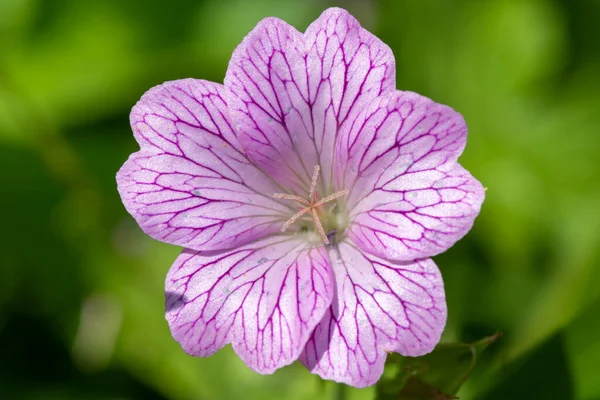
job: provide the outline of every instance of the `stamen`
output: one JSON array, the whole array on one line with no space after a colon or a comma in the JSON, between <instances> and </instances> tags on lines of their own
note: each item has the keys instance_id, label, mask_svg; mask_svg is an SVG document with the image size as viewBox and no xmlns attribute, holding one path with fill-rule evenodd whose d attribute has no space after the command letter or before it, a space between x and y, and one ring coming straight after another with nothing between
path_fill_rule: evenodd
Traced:
<instances>
[{"instance_id":1,"label":"stamen","mask_svg":"<svg viewBox=\"0 0 600 400\"><path fill-rule=\"evenodd\" d=\"M300 217L306 213L312 210L312 208L311 207L307 207L298 212L292 216L289 220L285 222L281 229L281 232L283 232Z\"/></svg>"},{"instance_id":2,"label":"stamen","mask_svg":"<svg viewBox=\"0 0 600 400\"><path fill-rule=\"evenodd\" d=\"M311 205L308 201L303 198L299 196L286 194L284 193L276 193L272 196L275 198L279 198L293 200L297 201L307 206Z\"/></svg>"},{"instance_id":3,"label":"stamen","mask_svg":"<svg viewBox=\"0 0 600 400\"><path fill-rule=\"evenodd\" d=\"M314 222L325 244L329 245L329 241L322 225L318 216L317 212L315 208L311 208L313 219Z\"/></svg>"},{"instance_id":4,"label":"stamen","mask_svg":"<svg viewBox=\"0 0 600 400\"><path fill-rule=\"evenodd\" d=\"M319 233L325 244L329 244L330 242L320 221L318 211L318 207L335 199L349 193L349 190L343 190L335 193L322 199L317 201L318 196L316 190L318 176L320 171L319 165L315 166L310 188L308 200L300 196L281 193L276 193L272 196L275 198L293 200L305 206L282 225L281 232L283 232L300 217L309 212L311 213L312 218ZM333 208L335 208L335 203Z\"/></svg>"},{"instance_id":5,"label":"stamen","mask_svg":"<svg viewBox=\"0 0 600 400\"><path fill-rule=\"evenodd\" d=\"M311 184L309 194L309 201L311 202L313 201L313 197L315 193L316 186L318 175L320 170L320 166L316 165L314 169L313 176L311 182Z\"/></svg>"},{"instance_id":6,"label":"stamen","mask_svg":"<svg viewBox=\"0 0 600 400\"><path fill-rule=\"evenodd\" d=\"M317 207L326 203L337 198L347 194L349 193L349 190L343 190L338 192L324 198L314 204L314 207Z\"/></svg>"}]
</instances>

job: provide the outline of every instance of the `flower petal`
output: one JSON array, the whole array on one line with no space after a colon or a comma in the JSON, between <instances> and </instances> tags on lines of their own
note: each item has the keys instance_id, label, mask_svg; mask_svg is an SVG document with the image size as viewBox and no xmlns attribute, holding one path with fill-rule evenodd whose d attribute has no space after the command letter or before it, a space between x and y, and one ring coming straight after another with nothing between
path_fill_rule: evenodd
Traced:
<instances>
[{"instance_id":1,"label":"flower petal","mask_svg":"<svg viewBox=\"0 0 600 400\"><path fill-rule=\"evenodd\" d=\"M315 326L320 322L333 297L333 278L325 248L311 248L298 240L279 237L271 237L228 252L206 255L185 249L171 269L166 279L167 307L166 316L173 336L189 354L197 356L209 356L227 343L232 343L234 350L251 368L260 373L270 373L297 360Z\"/></svg>"},{"instance_id":2,"label":"flower petal","mask_svg":"<svg viewBox=\"0 0 600 400\"><path fill-rule=\"evenodd\" d=\"M398 91L376 99L350 124L343 128L337 146L336 187L351 190L347 205L352 223L347 235L365 251L390 259L407 261L432 256L445 251L468 232L480 210L484 197L484 190L480 183L456 162L466 143L467 127L461 115L450 108L414 93Z\"/></svg>"},{"instance_id":3,"label":"flower petal","mask_svg":"<svg viewBox=\"0 0 600 400\"><path fill-rule=\"evenodd\" d=\"M385 44L360 26L357 20L344 10L333 8L327 10L302 34L283 21L273 18L262 20L234 51L225 80L225 85L233 94L228 102L242 145L249 156L264 170L289 189L303 195L309 185L314 165L321 165L323 188L330 189L332 182L333 153L338 129L350 115L357 112L369 101L395 88L395 64L392 51Z\"/></svg>"},{"instance_id":4,"label":"flower petal","mask_svg":"<svg viewBox=\"0 0 600 400\"><path fill-rule=\"evenodd\" d=\"M383 371L387 352L397 352L406 356L418 356L431 352L438 342L446 322L446 307L442 276L433 261L428 259L405 263L394 263L363 253L351 243L341 242L338 255L331 254L336 280L336 295L328 312L316 328L300 358L302 362L308 369L326 379L330 379L357 387L369 386L378 381Z\"/></svg>"},{"instance_id":5,"label":"flower petal","mask_svg":"<svg viewBox=\"0 0 600 400\"><path fill-rule=\"evenodd\" d=\"M131 125L142 150L131 156L117 174L118 188L125 206L144 231L154 238L169 243L205 251L230 248L279 230L282 223L294 212L270 197L281 189L245 157L231 127L221 85L205 81L188 79L169 82L149 90L131 111Z\"/></svg>"}]
</instances>

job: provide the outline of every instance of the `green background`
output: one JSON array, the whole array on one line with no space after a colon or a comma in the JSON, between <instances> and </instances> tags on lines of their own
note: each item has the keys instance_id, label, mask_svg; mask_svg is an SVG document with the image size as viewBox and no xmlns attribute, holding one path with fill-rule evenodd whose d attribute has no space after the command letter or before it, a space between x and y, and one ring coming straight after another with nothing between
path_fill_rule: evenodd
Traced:
<instances>
[{"instance_id":1,"label":"green background","mask_svg":"<svg viewBox=\"0 0 600 400\"><path fill-rule=\"evenodd\" d=\"M170 336L164 317L163 278L180 249L144 237L120 202L113 176L136 146L127 120L130 108L148 88L165 81L189 76L222 82L232 50L263 16L279 16L302 31L330 4L346 8L393 49L397 60L397 87L422 93L463 113L469 126L469 142L460 162L488 187L486 202L473 230L451 250L435 258L444 275L450 315L443 341L472 341L499 331L504 335L486 351L460 395L461 399L555 399L600 400L600 45L600 2L596 0L422 0L388 1L176 0L0 0L0 202L2 221L0 248L0 399L141 399L330 399L340 394L336 384L324 383L296 363L268 377L255 374L237 358L229 347L206 359L188 357ZM346 389L348 399L371 399L375 389Z\"/></svg>"}]
</instances>

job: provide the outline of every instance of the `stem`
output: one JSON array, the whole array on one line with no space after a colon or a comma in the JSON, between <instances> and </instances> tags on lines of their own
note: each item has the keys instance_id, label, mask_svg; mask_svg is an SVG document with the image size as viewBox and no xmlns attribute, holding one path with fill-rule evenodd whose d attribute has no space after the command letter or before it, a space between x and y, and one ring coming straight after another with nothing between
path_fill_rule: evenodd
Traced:
<instances>
[{"instance_id":1,"label":"stem","mask_svg":"<svg viewBox=\"0 0 600 400\"><path fill-rule=\"evenodd\" d=\"M347 387L345 384L337 383L334 392L334 400L345 400L346 398Z\"/></svg>"}]
</instances>

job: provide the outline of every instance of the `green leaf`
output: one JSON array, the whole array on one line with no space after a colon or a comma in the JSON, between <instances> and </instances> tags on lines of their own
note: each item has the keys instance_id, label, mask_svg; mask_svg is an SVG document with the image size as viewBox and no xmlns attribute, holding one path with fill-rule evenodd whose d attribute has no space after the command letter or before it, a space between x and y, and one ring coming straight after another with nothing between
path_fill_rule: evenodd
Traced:
<instances>
[{"instance_id":1,"label":"green leaf","mask_svg":"<svg viewBox=\"0 0 600 400\"><path fill-rule=\"evenodd\" d=\"M598 310L600 306L600 300L596 300L584 313L565 329L564 333L567 356L569 368L572 372L572 379L575 391L575 398L578 400L585 400L600 399L600 380L598 380L598 372L597 367L600 362L600 342L598 339L600 336L600 318L598 318Z\"/></svg>"},{"instance_id":2,"label":"green leaf","mask_svg":"<svg viewBox=\"0 0 600 400\"><path fill-rule=\"evenodd\" d=\"M472 391L469 398L480 400L536 400L540 399L563 400L581 400L573 396L573 374L569 367L566 351L564 334L559 333L514 362L504 364L501 370L496 372L493 381L493 387L481 392L483 376L477 376L477 388L479 392ZM486 364L485 374L489 373L489 364ZM598 397L585 400L598 400Z\"/></svg>"},{"instance_id":3,"label":"green leaf","mask_svg":"<svg viewBox=\"0 0 600 400\"><path fill-rule=\"evenodd\" d=\"M424 356L415 358L405 357L395 354L389 354L384 376L377 385L377 400L445 400L454 399L457 392L470 375L481 352L501 335L496 334L471 344L461 343L452 343L440 344L430 353Z\"/></svg>"}]
</instances>

